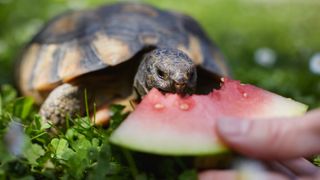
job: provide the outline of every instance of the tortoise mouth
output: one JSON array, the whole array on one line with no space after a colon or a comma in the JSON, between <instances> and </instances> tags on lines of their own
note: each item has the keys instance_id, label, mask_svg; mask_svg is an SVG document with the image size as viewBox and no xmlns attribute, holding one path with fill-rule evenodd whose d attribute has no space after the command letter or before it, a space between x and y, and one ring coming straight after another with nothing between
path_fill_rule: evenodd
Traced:
<instances>
[{"instance_id":1,"label":"tortoise mouth","mask_svg":"<svg viewBox=\"0 0 320 180\"><path fill-rule=\"evenodd\" d=\"M171 93L175 94L180 95L178 96L185 97L191 95L191 94L183 92L177 92L167 91L159 89L158 90L164 95L169 94L173 94Z\"/></svg>"},{"instance_id":2,"label":"tortoise mouth","mask_svg":"<svg viewBox=\"0 0 320 180\"><path fill-rule=\"evenodd\" d=\"M160 88L156 88L164 95L168 93L175 94L179 95L181 97L185 97L189 96L193 94L196 94L195 90L194 90L191 88L186 87L186 88L181 89L177 89L173 88L173 90L165 90Z\"/></svg>"},{"instance_id":3,"label":"tortoise mouth","mask_svg":"<svg viewBox=\"0 0 320 180\"><path fill-rule=\"evenodd\" d=\"M224 76L219 75L215 75L215 76L213 79L212 76L208 77L203 77L197 81L196 88L185 87L183 88L171 88L172 90L165 89L158 87L156 88L164 95L170 93L177 94L182 97L186 97L195 94L200 94L204 95L208 94L214 90L219 89L221 88L221 84L223 84L224 78Z\"/></svg>"}]
</instances>

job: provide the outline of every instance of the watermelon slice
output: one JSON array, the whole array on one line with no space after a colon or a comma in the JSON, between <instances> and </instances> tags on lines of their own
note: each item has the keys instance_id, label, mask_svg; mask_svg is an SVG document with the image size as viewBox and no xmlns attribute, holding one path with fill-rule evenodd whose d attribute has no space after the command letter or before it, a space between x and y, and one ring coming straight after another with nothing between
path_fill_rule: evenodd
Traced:
<instances>
[{"instance_id":1,"label":"watermelon slice","mask_svg":"<svg viewBox=\"0 0 320 180\"><path fill-rule=\"evenodd\" d=\"M241 84L239 81L224 79L224 82L219 90L215 90L207 95L194 95L183 98L175 94L168 94L164 95L156 89L152 89L143 99L141 103L136 108L118 128L114 132L110 137L110 141L115 144L134 150L165 155L207 155L219 153L227 149L218 139L215 130L215 123L217 119L225 117L230 117L242 119L265 119L273 117L288 117L301 115L306 112L307 106L303 104L267 91L254 86Z\"/></svg>"}]
</instances>

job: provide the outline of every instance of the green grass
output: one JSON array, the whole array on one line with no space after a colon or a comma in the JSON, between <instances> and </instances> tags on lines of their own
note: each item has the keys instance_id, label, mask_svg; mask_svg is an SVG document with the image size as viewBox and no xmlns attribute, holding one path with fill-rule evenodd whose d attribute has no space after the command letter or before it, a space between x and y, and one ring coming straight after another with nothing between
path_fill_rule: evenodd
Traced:
<instances>
[{"instance_id":1,"label":"green grass","mask_svg":"<svg viewBox=\"0 0 320 180\"><path fill-rule=\"evenodd\" d=\"M96 179L103 176L115 179L124 178L150 179L162 175L163 179L169 179L169 177L178 177L185 179L195 178L195 171L181 162L185 159L154 157L158 162L152 170L142 168L140 155L110 145L106 140L110 133L119 123L123 118L120 107L114 107L113 123L107 130L90 126L88 118L82 117L67 120L69 128L59 130L54 136L47 133L48 128L52 127L48 124L43 124L38 115L32 99L27 97L18 97L17 90L11 86L14 82L14 60L18 57L24 45L37 31L45 21L57 14L66 10L93 7L106 2L105 0L85 0L81 1L71 0L55 0L47 1L25 0L16 1L12 0L0 0L0 87L0 179L16 178L37 179L45 178L50 179L62 178L67 179ZM318 30L320 26L318 22L320 4L315 0L298 1L288 0L277 1L239 0L179 0L175 1L165 0L145 0L148 2L162 8L182 11L192 16L199 21L209 35L221 49L231 67L233 76L245 82L254 84L269 90L305 103L312 109L320 106L320 76L310 72L308 66L310 57L315 53L320 51L320 38ZM255 63L253 58L255 51L262 47L267 47L273 49L277 56L277 60L273 67L264 67ZM21 132L15 135L7 136L13 131ZM316 164L320 163L315 159ZM162 166L168 168L158 168Z\"/></svg>"},{"instance_id":2,"label":"green grass","mask_svg":"<svg viewBox=\"0 0 320 180\"><path fill-rule=\"evenodd\" d=\"M37 114L30 98L18 98L14 89L7 86L1 90L0 99L3 104L0 108L0 147L0 179L15 179L19 178L28 179L100 179L103 177L110 179L150 179L157 178L169 179L173 177L184 177L187 172L187 178L196 179L195 170L186 166L183 167L179 164L185 164L183 159L170 157L157 157L136 153L111 145L108 141L108 137L112 132L120 123L126 115L122 113L123 107L114 105L112 108L113 114L109 128L93 127L88 117L81 117L73 119L69 119L69 128L58 128L53 126L48 123L43 123ZM152 170L146 168L141 161L152 164L156 158L157 162ZM49 132L49 128L54 129L55 134Z\"/></svg>"}]
</instances>

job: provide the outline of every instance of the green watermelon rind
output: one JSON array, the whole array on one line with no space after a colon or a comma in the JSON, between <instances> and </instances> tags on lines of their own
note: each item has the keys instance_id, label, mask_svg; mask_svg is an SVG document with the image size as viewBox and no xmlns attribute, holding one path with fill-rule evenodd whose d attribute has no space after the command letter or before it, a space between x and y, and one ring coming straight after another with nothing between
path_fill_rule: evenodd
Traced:
<instances>
[{"instance_id":1,"label":"green watermelon rind","mask_svg":"<svg viewBox=\"0 0 320 180\"><path fill-rule=\"evenodd\" d=\"M128 141L128 139L122 137L129 137L127 136L119 136L117 132L116 132L111 135L110 139L109 139L111 143L128 149L146 153L158 154L159 155L180 156L200 156L213 155L225 153L230 151L230 149L225 146L221 143L209 143L211 144L206 146L200 145L197 147L192 148L190 145L185 145L185 147L175 148L165 146L159 147L160 146L149 145L141 146L141 145L146 143L138 143L135 141Z\"/></svg>"}]
</instances>

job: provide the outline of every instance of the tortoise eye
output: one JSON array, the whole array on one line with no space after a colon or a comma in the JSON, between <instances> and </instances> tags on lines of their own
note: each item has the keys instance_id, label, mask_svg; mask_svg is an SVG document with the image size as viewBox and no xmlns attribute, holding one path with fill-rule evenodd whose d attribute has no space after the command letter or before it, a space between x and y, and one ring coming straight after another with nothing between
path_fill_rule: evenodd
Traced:
<instances>
[{"instance_id":1,"label":"tortoise eye","mask_svg":"<svg viewBox=\"0 0 320 180\"><path fill-rule=\"evenodd\" d=\"M193 70L191 73L190 71L189 78L192 79L193 79L195 73L194 72Z\"/></svg>"},{"instance_id":2,"label":"tortoise eye","mask_svg":"<svg viewBox=\"0 0 320 180\"><path fill-rule=\"evenodd\" d=\"M167 74L163 71L159 69L157 69L157 75L162 79L166 79L167 78Z\"/></svg>"},{"instance_id":3,"label":"tortoise eye","mask_svg":"<svg viewBox=\"0 0 320 180\"><path fill-rule=\"evenodd\" d=\"M193 80L195 76L195 72L193 71L189 72L185 75L185 78L189 80Z\"/></svg>"}]
</instances>

